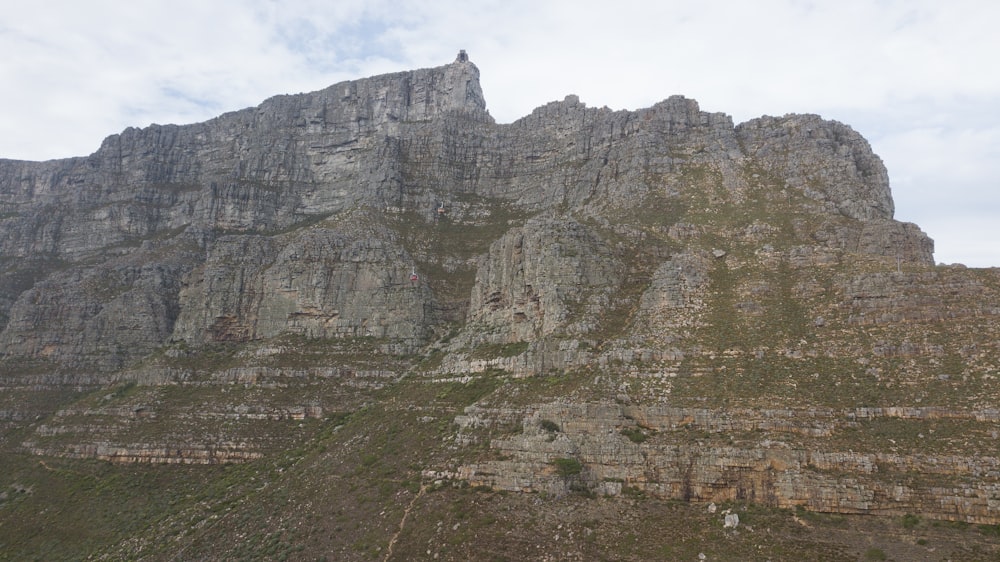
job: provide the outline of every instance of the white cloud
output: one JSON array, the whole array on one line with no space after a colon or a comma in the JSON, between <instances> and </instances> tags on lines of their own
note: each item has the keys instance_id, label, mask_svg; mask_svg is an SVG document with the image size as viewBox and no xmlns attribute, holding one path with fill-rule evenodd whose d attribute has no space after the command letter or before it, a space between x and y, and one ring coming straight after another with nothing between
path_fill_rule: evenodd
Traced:
<instances>
[{"instance_id":1,"label":"white cloud","mask_svg":"<svg viewBox=\"0 0 1000 562\"><path fill-rule=\"evenodd\" d=\"M1000 142L1000 75L994 69L1000 41L992 28L1000 18L1000 3L974 0L844 0L837 2L778 0L569 1L321 0L183 0L91 1L49 0L7 7L0 28L0 49L9 54L0 63L0 157L39 159L88 154L108 135L130 126L203 120L223 112L257 104L271 95L319 89L340 80L447 63L464 47L482 71L482 83L490 111L501 123L517 119L538 106L574 92L590 105L627 109L643 108L676 93L697 99L704 110L729 112L737 122L764 114L815 113L850 124L869 138L888 166L900 219L915 221L937 240L939 261L959 261L951 249L964 236L965 212L988 224L997 209L997 147ZM1000 265L1000 249L978 253L970 265Z\"/></svg>"}]
</instances>

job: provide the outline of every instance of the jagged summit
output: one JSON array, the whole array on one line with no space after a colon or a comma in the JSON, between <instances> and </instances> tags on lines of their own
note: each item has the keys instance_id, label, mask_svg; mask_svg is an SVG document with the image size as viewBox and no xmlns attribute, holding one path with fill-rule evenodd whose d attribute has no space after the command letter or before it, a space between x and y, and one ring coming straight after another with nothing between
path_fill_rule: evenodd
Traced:
<instances>
[{"instance_id":1,"label":"jagged summit","mask_svg":"<svg viewBox=\"0 0 1000 562\"><path fill-rule=\"evenodd\" d=\"M322 537L351 519L378 545L391 545L386 529L402 529L401 503L426 512L408 522L442 521L444 506L468 502L460 482L506 491L665 498L848 513L907 514L994 525L1000 522L995 446L1000 396L991 381L1000 370L1000 273L933 266L933 243L916 225L895 221L887 171L864 138L848 126L809 114L759 118L740 124L679 95L634 112L587 107L575 95L542 106L512 124L497 124L487 113L478 71L462 50L451 64L342 82L316 92L283 96L197 124L129 129L110 137L89 157L37 163L0 161L0 450L72 464L81 458L127 463L245 463L246 472L196 473L218 482L219 498L184 492L158 503L172 521L193 521L192 513L223 513L195 537L151 528L133 542L107 545L110 558L138 558L156 545L183 543L191 558L245 558L236 541L211 540L215 533L244 533L240 523L301 529L322 520ZM511 558L537 558L519 500L496 495L485 509L518 536ZM398 533L407 558L422 556L452 524ZM334 536L336 559L377 552ZM342 509L329 525L312 501ZM582 509L617 533L622 520ZM578 529L566 548L590 548ZM286 536L269 526L253 536ZM635 560L666 556L659 552L634 553ZM589 550L577 558L617 557ZM291 496L268 496L285 484Z\"/></svg>"}]
</instances>

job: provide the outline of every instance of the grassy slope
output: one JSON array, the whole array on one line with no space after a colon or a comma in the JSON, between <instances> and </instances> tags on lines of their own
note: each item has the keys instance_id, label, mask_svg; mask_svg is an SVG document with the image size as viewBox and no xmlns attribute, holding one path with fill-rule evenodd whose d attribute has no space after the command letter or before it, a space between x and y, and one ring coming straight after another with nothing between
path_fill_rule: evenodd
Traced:
<instances>
[{"instance_id":1,"label":"grassy slope","mask_svg":"<svg viewBox=\"0 0 1000 562\"><path fill-rule=\"evenodd\" d=\"M499 493L442 483L420 476L425 468L446 468L487 452L479 446L457 447L449 438L456 435L451 420L460 409L504 385L503 377L486 377L466 383L403 382L372 397L376 400L348 416L316 421L310 436L299 446L248 464L220 466L118 466L100 462L3 455L0 485L10 492L0 507L0 557L11 560L99 558L184 559L241 559L384 560L394 540L390 559L499 560L541 559L604 560L694 559L701 552L713 559L767 560L774 559L858 560L884 553L893 560L938 559L988 560L1000 553L996 528L931 522L912 518L885 519L789 512L740 504L724 505L713 515L702 505L660 500L633 494L611 500L574 492L563 496ZM740 515L742 525L734 531L722 528L722 510L731 509Z\"/></svg>"}]
</instances>

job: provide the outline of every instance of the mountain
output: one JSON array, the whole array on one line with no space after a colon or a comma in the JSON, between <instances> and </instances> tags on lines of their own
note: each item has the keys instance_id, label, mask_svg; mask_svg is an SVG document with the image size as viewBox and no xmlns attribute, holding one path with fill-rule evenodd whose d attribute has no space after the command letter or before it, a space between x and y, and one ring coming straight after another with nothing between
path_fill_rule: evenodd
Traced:
<instances>
[{"instance_id":1,"label":"mountain","mask_svg":"<svg viewBox=\"0 0 1000 562\"><path fill-rule=\"evenodd\" d=\"M276 97L203 123L132 128L107 138L91 156L44 162L0 160L0 354L0 555L5 558L194 559L696 559L782 559L793 553L826 559L954 557L985 560L1000 553L1000 394L997 390L1000 270L934 265L932 240L915 225L895 221L887 170L862 136L846 125L811 115L763 117L739 124L679 95L637 112L587 107L575 95L543 106L512 124L498 124L489 116L476 67L463 52L449 65L339 83L317 92Z\"/></svg>"}]
</instances>

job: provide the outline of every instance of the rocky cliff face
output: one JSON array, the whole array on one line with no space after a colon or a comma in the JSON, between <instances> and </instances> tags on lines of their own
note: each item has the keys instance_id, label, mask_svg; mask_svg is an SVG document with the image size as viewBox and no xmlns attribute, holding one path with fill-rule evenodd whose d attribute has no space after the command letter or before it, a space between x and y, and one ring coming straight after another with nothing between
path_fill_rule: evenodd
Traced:
<instances>
[{"instance_id":1,"label":"rocky cliff face","mask_svg":"<svg viewBox=\"0 0 1000 562\"><path fill-rule=\"evenodd\" d=\"M927 513L937 518L1000 523L1000 489L995 458L1000 278L996 271L933 266L933 243L917 226L895 221L887 171L862 137L847 126L811 115L766 116L739 125L678 95L637 112L590 108L571 95L510 124L496 124L486 111L476 66L462 57L446 66L340 83L318 92L280 97L200 124L130 129L110 137L89 157L38 163L0 160L0 419L4 446L49 455L133 462L205 463L259 459L287 445L287 423L358 409L378 390L412 378L430 385L492 381L496 388L456 418L455 443L489 445L476 459L425 466L425 472L506 490L559 492L581 488L613 496L632 489L662 497L710 501L745 499L775 506L850 513ZM207 431L204 422L230 419L225 430Z\"/></svg>"}]
</instances>

